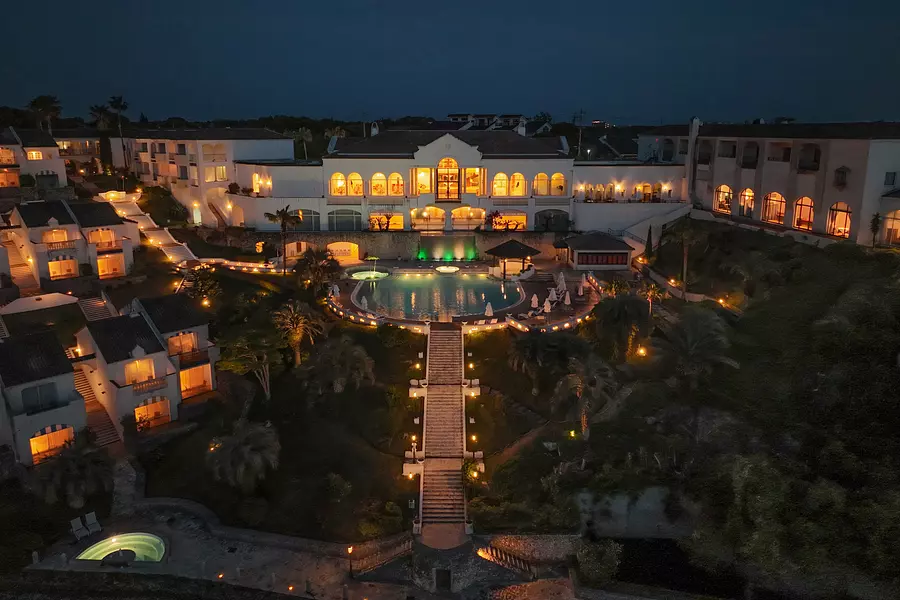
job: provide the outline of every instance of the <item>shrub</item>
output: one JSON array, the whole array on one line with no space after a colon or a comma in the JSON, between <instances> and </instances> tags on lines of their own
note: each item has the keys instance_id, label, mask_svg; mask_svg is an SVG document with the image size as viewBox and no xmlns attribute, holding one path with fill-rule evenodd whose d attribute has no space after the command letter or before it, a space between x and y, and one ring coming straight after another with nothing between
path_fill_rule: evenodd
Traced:
<instances>
[{"instance_id":1,"label":"shrub","mask_svg":"<svg viewBox=\"0 0 900 600\"><path fill-rule=\"evenodd\" d=\"M35 178L29 174L22 174L19 178L20 187L27 188L33 188L36 182Z\"/></svg>"},{"instance_id":2,"label":"shrub","mask_svg":"<svg viewBox=\"0 0 900 600\"><path fill-rule=\"evenodd\" d=\"M240 187L238 183L234 182L232 182L227 186L228 193L234 194L238 194L239 193L241 188Z\"/></svg>"},{"instance_id":3,"label":"shrub","mask_svg":"<svg viewBox=\"0 0 900 600\"><path fill-rule=\"evenodd\" d=\"M622 549L621 545L611 540L604 540L593 543L586 540L581 540L576 549L576 557L580 578L584 583L594 587L604 586L613 581L618 570Z\"/></svg>"}]
</instances>

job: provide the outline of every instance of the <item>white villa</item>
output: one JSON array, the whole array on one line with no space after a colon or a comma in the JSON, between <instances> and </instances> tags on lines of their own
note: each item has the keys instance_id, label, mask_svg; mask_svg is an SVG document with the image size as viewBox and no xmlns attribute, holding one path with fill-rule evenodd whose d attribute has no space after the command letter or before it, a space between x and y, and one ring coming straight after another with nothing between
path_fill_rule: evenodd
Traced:
<instances>
[{"instance_id":1,"label":"white villa","mask_svg":"<svg viewBox=\"0 0 900 600\"><path fill-rule=\"evenodd\" d=\"M35 129L31 130L0 127L0 188L19 188L21 175L28 175L34 177L36 187L53 188L67 185L65 161L60 155L60 148L53 136L46 132Z\"/></svg>"}]
</instances>

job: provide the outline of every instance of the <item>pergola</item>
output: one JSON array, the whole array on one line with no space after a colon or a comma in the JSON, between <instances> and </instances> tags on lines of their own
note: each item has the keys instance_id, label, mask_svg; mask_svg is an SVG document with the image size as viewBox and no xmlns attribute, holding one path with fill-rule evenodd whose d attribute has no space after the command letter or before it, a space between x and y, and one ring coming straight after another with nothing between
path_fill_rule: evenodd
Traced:
<instances>
[{"instance_id":1,"label":"pergola","mask_svg":"<svg viewBox=\"0 0 900 600\"><path fill-rule=\"evenodd\" d=\"M522 270L524 270L526 261L530 261L532 257L541 253L538 249L526 245L516 240L509 240L501 244L485 251L486 254L493 256L501 260L503 268L503 279L506 279L506 265L508 260L520 260L522 265Z\"/></svg>"}]
</instances>

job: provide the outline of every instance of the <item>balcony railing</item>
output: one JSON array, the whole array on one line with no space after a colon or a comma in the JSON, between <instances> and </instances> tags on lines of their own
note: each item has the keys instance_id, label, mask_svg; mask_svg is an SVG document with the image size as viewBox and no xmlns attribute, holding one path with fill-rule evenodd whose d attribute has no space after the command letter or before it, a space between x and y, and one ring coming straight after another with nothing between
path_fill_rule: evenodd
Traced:
<instances>
[{"instance_id":1,"label":"balcony railing","mask_svg":"<svg viewBox=\"0 0 900 600\"><path fill-rule=\"evenodd\" d=\"M94 243L98 252L107 251L122 250L122 240L120 239L110 241L99 241Z\"/></svg>"},{"instance_id":2,"label":"balcony railing","mask_svg":"<svg viewBox=\"0 0 900 600\"><path fill-rule=\"evenodd\" d=\"M212 153L206 154L206 153L202 155L204 162L226 162L226 154L222 153Z\"/></svg>"},{"instance_id":3,"label":"balcony railing","mask_svg":"<svg viewBox=\"0 0 900 600\"><path fill-rule=\"evenodd\" d=\"M161 377L139 382L137 382L132 385L133 394L143 394L158 390L166 387L167 381L165 377Z\"/></svg>"},{"instance_id":4,"label":"balcony railing","mask_svg":"<svg viewBox=\"0 0 900 600\"><path fill-rule=\"evenodd\" d=\"M187 388L183 388L181 391L181 395L183 399L198 395L204 393L212 391L211 385L207 382L205 382L198 386Z\"/></svg>"},{"instance_id":5,"label":"balcony railing","mask_svg":"<svg viewBox=\"0 0 900 600\"><path fill-rule=\"evenodd\" d=\"M53 251L62 250L75 249L76 245L76 240L65 240L67 241L49 242L46 243L47 251Z\"/></svg>"},{"instance_id":6,"label":"balcony railing","mask_svg":"<svg viewBox=\"0 0 900 600\"><path fill-rule=\"evenodd\" d=\"M208 350L191 350L193 351L184 352L177 355L181 368L183 368L203 363L209 362L209 354Z\"/></svg>"},{"instance_id":7,"label":"balcony railing","mask_svg":"<svg viewBox=\"0 0 900 600\"><path fill-rule=\"evenodd\" d=\"M68 148L60 148L59 151L60 156L72 156L99 155L99 149L97 148L73 147Z\"/></svg>"}]
</instances>

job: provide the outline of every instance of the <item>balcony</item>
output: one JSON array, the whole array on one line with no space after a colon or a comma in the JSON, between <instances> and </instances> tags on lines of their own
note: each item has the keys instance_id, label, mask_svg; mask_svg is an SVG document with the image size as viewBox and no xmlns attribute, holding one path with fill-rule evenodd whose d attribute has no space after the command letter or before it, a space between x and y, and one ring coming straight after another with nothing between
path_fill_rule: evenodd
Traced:
<instances>
[{"instance_id":1,"label":"balcony","mask_svg":"<svg viewBox=\"0 0 900 600\"><path fill-rule=\"evenodd\" d=\"M527 206L529 203L529 198L523 197L497 198L495 197L490 199L491 203L496 206ZM562 203L568 204L568 198L560 198L565 202Z\"/></svg>"},{"instance_id":2,"label":"balcony","mask_svg":"<svg viewBox=\"0 0 900 600\"><path fill-rule=\"evenodd\" d=\"M140 395L145 394L165 388L167 385L167 379L163 377L156 378L132 384L132 391L134 395Z\"/></svg>"},{"instance_id":3,"label":"balcony","mask_svg":"<svg viewBox=\"0 0 900 600\"><path fill-rule=\"evenodd\" d=\"M188 398L212 391L211 384L207 382L202 383L204 384L198 386L187 388L181 389L181 395L182 399Z\"/></svg>"},{"instance_id":4,"label":"balcony","mask_svg":"<svg viewBox=\"0 0 900 600\"><path fill-rule=\"evenodd\" d=\"M209 350L191 350L193 351L184 352L176 355L181 369L185 369L194 366L210 362Z\"/></svg>"},{"instance_id":5,"label":"balcony","mask_svg":"<svg viewBox=\"0 0 900 600\"><path fill-rule=\"evenodd\" d=\"M76 246L76 240L65 240L67 241L49 242L46 243L47 251L74 250Z\"/></svg>"},{"instance_id":6,"label":"balcony","mask_svg":"<svg viewBox=\"0 0 900 600\"><path fill-rule=\"evenodd\" d=\"M122 240L120 239L109 241L104 241L94 242L98 253L113 252L122 250Z\"/></svg>"},{"instance_id":7,"label":"balcony","mask_svg":"<svg viewBox=\"0 0 900 600\"><path fill-rule=\"evenodd\" d=\"M479 226L483 226L484 222L483 219L477 218L451 218L452 222L452 228L455 230L473 230Z\"/></svg>"},{"instance_id":8,"label":"balcony","mask_svg":"<svg viewBox=\"0 0 900 600\"><path fill-rule=\"evenodd\" d=\"M60 148L59 153L61 157L70 156L96 156L100 154L99 148L73 147L68 148Z\"/></svg>"},{"instance_id":9,"label":"balcony","mask_svg":"<svg viewBox=\"0 0 900 600\"><path fill-rule=\"evenodd\" d=\"M536 197L534 202L536 206L552 206L569 205L570 197L541 197L537 198Z\"/></svg>"},{"instance_id":10,"label":"balcony","mask_svg":"<svg viewBox=\"0 0 900 600\"><path fill-rule=\"evenodd\" d=\"M203 157L204 162L226 162L226 153L211 153L209 154L204 154Z\"/></svg>"}]
</instances>

